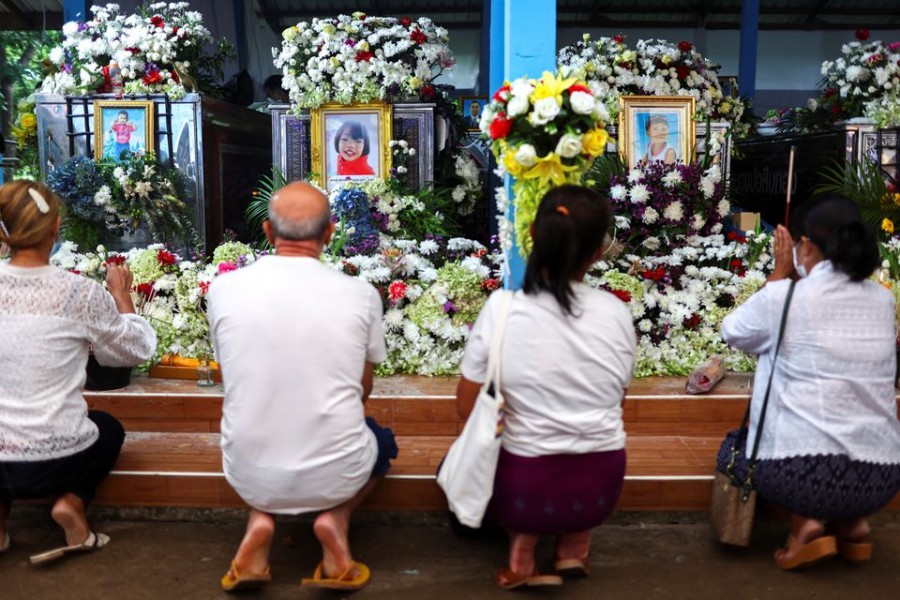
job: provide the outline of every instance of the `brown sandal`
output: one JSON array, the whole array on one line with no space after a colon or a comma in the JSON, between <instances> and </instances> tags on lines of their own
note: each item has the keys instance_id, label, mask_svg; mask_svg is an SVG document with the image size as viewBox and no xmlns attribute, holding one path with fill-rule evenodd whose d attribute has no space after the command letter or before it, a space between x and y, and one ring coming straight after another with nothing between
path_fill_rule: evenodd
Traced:
<instances>
[{"instance_id":1,"label":"brown sandal","mask_svg":"<svg viewBox=\"0 0 900 600\"><path fill-rule=\"evenodd\" d=\"M838 541L837 546L837 551L839 556L844 559L853 562L864 562L871 560L874 545L870 542L860 542Z\"/></svg>"},{"instance_id":2,"label":"brown sandal","mask_svg":"<svg viewBox=\"0 0 900 600\"><path fill-rule=\"evenodd\" d=\"M544 575L540 574L535 570L531 576L521 576L508 568L497 570L495 580L500 587L506 590L510 590L525 587L562 586L562 578L558 575Z\"/></svg>"},{"instance_id":3,"label":"brown sandal","mask_svg":"<svg viewBox=\"0 0 900 600\"><path fill-rule=\"evenodd\" d=\"M823 560L836 556L838 551L836 538L832 536L822 536L800 547L791 558L783 559L776 557L775 560L779 568L786 570L791 570L809 567Z\"/></svg>"}]
</instances>

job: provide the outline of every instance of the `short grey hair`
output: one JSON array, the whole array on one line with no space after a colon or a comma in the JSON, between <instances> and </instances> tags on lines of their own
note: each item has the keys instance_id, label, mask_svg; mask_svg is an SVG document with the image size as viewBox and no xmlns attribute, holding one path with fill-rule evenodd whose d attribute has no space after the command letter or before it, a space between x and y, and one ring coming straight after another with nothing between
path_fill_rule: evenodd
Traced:
<instances>
[{"instance_id":1,"label":"short grey hair","mask_svg":"<svg viewBox=\"0 0 900 600\"><path fill-rule=\"evenodd\" d=\"M280 217L274 209L272 200L268 206L268 219L272 228L273 237L291 241L318 240L322 238L331 220L331 212L329 207L316 217L299 220L290 220Z\"/></svg>"}]
</instances>

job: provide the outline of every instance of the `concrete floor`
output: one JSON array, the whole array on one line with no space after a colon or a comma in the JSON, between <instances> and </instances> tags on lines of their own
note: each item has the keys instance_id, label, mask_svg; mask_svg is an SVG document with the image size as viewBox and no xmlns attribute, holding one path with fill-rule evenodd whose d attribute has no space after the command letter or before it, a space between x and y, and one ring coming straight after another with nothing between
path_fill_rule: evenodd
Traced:
<instances>
[{"instance_id":1,"label":"concrete floor","mask_svg":"<svg viewBox=\"0 0 900 600\"><path fill-rule=\"evenodd\" d=\"M595 532L591 558L592 574L588 579L569 581L561 588L512 592L501 591L492 581L492 572L505 561L505 541L499 538L476 540L455 537L441 516L402 515L376 516L361 514L350 536L356 558L369 564L374 574L370 585L353 597L377 599L481 599L514 597L584 599L750 599L813 598L817 600L900 599L900 519L894 513L875 520L875 557L868 565L856 566L835 560L796 574L777 571L770 554L784 536L784 525L768 518L757 524L752 548L739 552L726 550L710 541L708 528L701 515L677 515L678 523L667 522L666 516L621 514ZM15 508L9 524L15 546L0 558L0 600L187 599L229 598L217 586L241 537L243 525L238 512L214 514L215 522L177 522L125 520L95 513L95 529L111 535L111 545L95 553L69 557L52 566L40 569L29 566L27 555L56 546L61 535L43 511L29 506L24 512ZM342 598L345 594L299 588L299 578L310 575L319 558L308 520L288 519L280 522L271 564L274 580L264 591L242 595L251 598L280 599ZM551 558L552 544L548 539L538 550L545 564Z\"/></svg>"}]
</instances>

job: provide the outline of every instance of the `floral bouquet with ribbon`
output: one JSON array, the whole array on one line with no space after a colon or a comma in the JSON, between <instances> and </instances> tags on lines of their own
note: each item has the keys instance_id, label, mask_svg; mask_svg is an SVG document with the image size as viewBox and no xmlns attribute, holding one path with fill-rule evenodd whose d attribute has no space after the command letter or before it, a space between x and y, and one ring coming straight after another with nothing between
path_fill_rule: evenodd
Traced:
<instances>
[{"instance_id":1,"label":"floral bouquet with ribbon","mask_svg":"<svg viewBox=\"0 0 900 600\"><path fill-rule=\"evenodd\" d=\"M578 184L596 157L605 151L608 136L605 125L609 115L602 102L596 98L585 83L574 78L561 78L551 72L544 72L540 80L523 78L505 84L495 92L481 119L481 131L492 139L492 151L502 168L515 178L512 188L514 195L516 242L523 257L530 253L532 244L529 230L541 198L550 188L568 183Z\"/></svg>"}]
</instances>

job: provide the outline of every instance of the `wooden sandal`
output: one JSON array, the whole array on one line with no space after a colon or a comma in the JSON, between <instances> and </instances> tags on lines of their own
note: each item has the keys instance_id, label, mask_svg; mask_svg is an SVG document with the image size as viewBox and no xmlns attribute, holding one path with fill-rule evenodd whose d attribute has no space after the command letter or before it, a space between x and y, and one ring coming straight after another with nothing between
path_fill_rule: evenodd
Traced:
<instances>
[{"instance_id":1,"label":"wooden sandal","mask_svg":"<svg viewBox=\"0 0 900 600\"><path fill-rule=\"evenodd\" d=\"M542 575L535 570L531 576L520 576L508 568L504 568L497 571L495 578L496 583L502 588L506 590L510 590L525 587L559 586L563 583L562 578L558 575Z\"/></svg>"},{"instance_id":2,"label":"wooden sandal","mask_svg":"<svg viewBox=\"0 0 900 600\"><path fill-rule=\"evenodd\" d=\"M794 570L809 567L823 560L836 556L838 552L836 538L832 536L822 536L800 547L791 558L780 558L776 555L775 561L779 568L786 570Z\"/></svg>"},{"instance_id":3,"label":"wooden sandal","mask_svg":"<svg viewBox=\"0 0 900 600\"><path fill-rule=\"evenodd\" d=\"M851 562L864 562L871 560L874 545L870 542L859 542L841 541L839 540L837 544L837 552L840 557Z\"/></svg>"}]
</instances>

